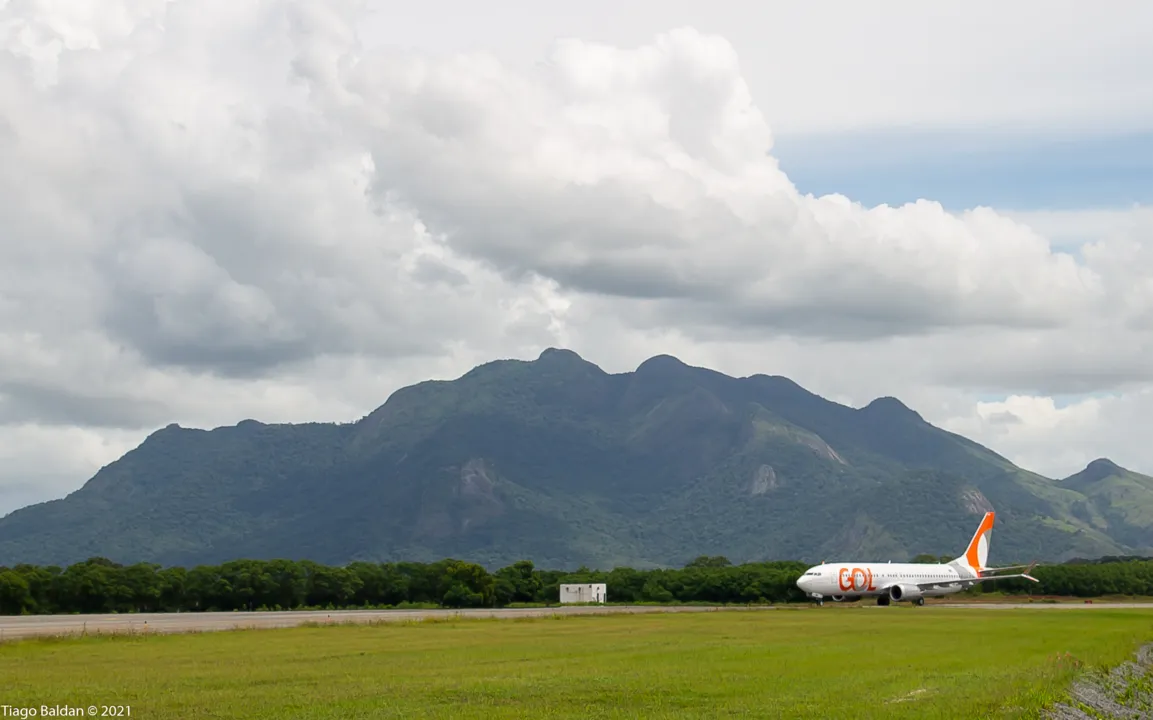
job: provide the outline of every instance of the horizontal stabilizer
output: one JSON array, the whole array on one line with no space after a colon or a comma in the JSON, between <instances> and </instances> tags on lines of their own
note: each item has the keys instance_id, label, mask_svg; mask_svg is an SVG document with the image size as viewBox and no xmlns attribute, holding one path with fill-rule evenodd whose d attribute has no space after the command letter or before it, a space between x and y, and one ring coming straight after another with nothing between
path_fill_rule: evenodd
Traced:
<instances>
[{"instance_id":1,"label":"horizontal stabilizer","mask_svg":"<svg viewBox=\"0 0 1153 720\"><path fill-rule=\"evenodd\" d=\"M1025 573L1018 573L1020 574L1015 574L999 576L986 577L979 579L983 581L988 580L1009 579L1018 577L1027 579L1033 582L1039 582L1037 579Z\"/></svg>"}]
</instances>

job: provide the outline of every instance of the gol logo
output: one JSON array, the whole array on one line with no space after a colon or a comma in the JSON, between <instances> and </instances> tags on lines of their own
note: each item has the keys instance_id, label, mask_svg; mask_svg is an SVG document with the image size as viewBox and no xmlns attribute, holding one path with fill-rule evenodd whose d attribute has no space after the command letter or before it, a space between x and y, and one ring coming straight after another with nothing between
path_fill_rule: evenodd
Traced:
<instances>
[{"instance_id":1,"label":"gol logo","mask_svg":"<svg viewBox=\"0 0 1153 720\"><path fill-rule=\"evenodd\" d=\"M839 571L838 576L838 582L839 586L842 591L871 591L876 589L873 583L873 576L870 569L854 568L851 569L842 567Z\"/></svg>"}]
</instances>

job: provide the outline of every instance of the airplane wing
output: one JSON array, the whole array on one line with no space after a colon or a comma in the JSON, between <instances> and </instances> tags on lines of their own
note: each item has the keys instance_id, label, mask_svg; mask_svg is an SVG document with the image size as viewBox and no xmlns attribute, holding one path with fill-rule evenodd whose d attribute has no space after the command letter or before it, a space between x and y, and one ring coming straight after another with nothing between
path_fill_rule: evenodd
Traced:
<instances>
[{"instance_id":1,"label":"airplane wing","mask_svg":"<svg viewBox=\"0 0 1153 720\"><path fill-rule=\"evenodd\" d=\"M919 583L915 585L922 590L926 590L937 587L943 587L959 585L966 586L981 582L988 578L964 578L960 579L955 579L929 582Z\"/></svg>"},{"instance_id":2,"label":"airplane wing","mask_svg":"<svg viewBox=\"0 0 1153 720\"><path fill-rule=\"evenodd\" d=\"M958 585L962 585L966 586L990 580L1015 578L1019 577L1027 579L1033 582L1039 582L1037 579L1025 573L996 576L986 576L975 578L964 578L921 583L916 583L917 587L924 591L932 588Z\"/></svg>"}]
</instances>

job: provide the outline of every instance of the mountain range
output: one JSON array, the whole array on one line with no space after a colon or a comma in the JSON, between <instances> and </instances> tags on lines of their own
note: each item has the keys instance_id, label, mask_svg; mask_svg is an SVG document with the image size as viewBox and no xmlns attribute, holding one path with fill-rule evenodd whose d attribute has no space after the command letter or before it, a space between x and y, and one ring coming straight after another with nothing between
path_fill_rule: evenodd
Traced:
<instances>
[{"instance_id":1,"label":"mountain range","mask_svg":"<svg viewBox=\"0 0 1153 720\"><path fill-rule=\"evenodd\" d=\"M900 561L922 553L956 556L969 540L983 511L998 511L989 561L994 564L1153 552L1153 479L1099 459L1069 479L1050 479L1024 469L980 444L932 425L894 397L882 397L859 409L831 402L780 376L732 377L660 354L630 372L610 374L569 350L549 348L534 361L500 360L484 364L453 381L428 381L400 389L374 412L352 423L266 424L252 420L208 431L167 425L66 497L22 508L0 519L0 563L67 564L98 555L124 564L143 561L186 566L245 558L294 558L339 565L351 561L428 561L452 557L496 568L523 559L555 569L679 566L700 555L722 555L734 562L774 559L818 561L840 557Z\"/></svg>"}]
</instances>

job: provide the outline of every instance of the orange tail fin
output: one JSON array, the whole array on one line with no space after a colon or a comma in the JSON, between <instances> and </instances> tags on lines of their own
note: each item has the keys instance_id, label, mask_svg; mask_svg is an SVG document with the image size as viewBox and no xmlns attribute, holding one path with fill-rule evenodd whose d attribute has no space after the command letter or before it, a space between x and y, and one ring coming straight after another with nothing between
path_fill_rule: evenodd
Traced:
<instances>
[{"instance_id":1,"label":"orange tail fin","mask_svg":"<svg viewBox=\"0 0 1153 720\"><path fill-rule=\"evenodd\" d=\"M987 567L987 562L991 538L991 534L994 524L995 512L986 512L976 532L968 545L964 554L956 559L953 563L965 565L979 577Z\"/></svg>"}]
</instances>

